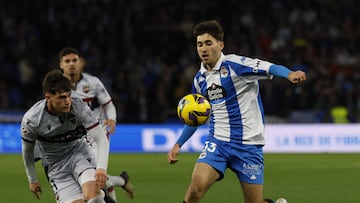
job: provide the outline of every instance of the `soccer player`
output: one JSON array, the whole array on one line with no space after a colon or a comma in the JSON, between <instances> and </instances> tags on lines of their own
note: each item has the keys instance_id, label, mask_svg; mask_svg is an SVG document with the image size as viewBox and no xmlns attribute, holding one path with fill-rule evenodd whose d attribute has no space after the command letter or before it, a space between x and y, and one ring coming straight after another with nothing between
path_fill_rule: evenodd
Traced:
<instances>
[{"instance_id":1,"label":"soccer player","mask_svg":"<svg viewBox=\"0 0 360 203\"><path fill-rule=\"evenodd\" d=\"M259 91L259 79L271 79L275 76L286 78L292 83L298 84L306 80L305 72L299 71L293 72L284 66L265 61L232 54L224 55L222 51L224 47L223 39L224 35L221 25L215 20L201 22L194 27L193 34L196 39L197 51L198 55L201 60L200 70L195 75L192 86L192 92L204 95L209 101L211 105L210 125L209 136L205 142L205 146L194 167L192 178L184 199L184 203L198 203L206 192L215 182L221 180L224 176L227 167L236 174L241 186L245 203L252 203L275 202L270 199L263 200L263 186L264 166L263 147L265 143L264 138L264 117L263 108ZM177 156L182 145L190 138L197 128L185 125L180 137L168 153L168 163L173 164L178 161ZM282 197L278 202L287 202Z\"/></svg>"},{"instance_id":2,"label":"soccer player","mask_svg":"<svg viewBox=\"0 0 360 203\"><path fill-rule=\"evenodd\" d=\"M52 70L46 74L42 86L45 99L43 99L34 104L25 114L21 122L22 142L22 154L26 172L28 178L30 190L39 200L41 191L41 186L36 175L34 160L34 147L36 142L40 148L42 153L42 163L45 168L57 202L61 203L68 202L79 203L85 201L89 203L104 203L103 197L100 194L99 188L105 186L107 175L106 171L108 162L109 150L109 143L106 138L106 136L98 121L93 115L89 107L80 100L75 98L71 98L71 82L58 70ZM90 136L101 150L98 150L96 156L91 146L87 143Z\"/></svg>"},{"instance_id":3,"label":"soccer player","mask_svg":"<svg viewBox=\"0 0 360 203\"><path fill-rule=\"evenodd\" d=\"M60 51L59 56L59 64L60 68L63 72L64 76L70 80L73 86L72 96L80 99L88 105L103 126L103 128L110 140L109 134L114 133L116 124L116 110L110 95L99 78L82 71L85 65L85 60L75 48L67 47ZM127 194L130 198L134 198L134 188L130 181L127 172L123 171L119 176L108 175L108 180L106 184L106 191L116 203L116 196L114 186L120 186Z\"/></svg>"}]
</instances>

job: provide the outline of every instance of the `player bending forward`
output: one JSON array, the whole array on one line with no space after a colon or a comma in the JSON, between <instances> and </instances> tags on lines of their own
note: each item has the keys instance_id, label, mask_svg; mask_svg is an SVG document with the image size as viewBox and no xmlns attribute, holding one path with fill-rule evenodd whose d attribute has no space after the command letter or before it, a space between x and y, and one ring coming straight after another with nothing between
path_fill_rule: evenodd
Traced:
<instances>
[{"instance_id":1,"label":"player bending forward","mask_svg":"<svg viewBox=\"0 0 360 203\"><path fill-rule=\"evenodd\" d=\"M105 186L107 175L106 170L107 170L109 151L109 143L105 136L106 136L98 121L87 106L77 98L71 98L71 82L58 70L54 70L46 74L43 83L43 91L45 99L41 100L32 106L25 114L21 122L22 140L22 154L26 172L28 178L30 191L32 191L39 200L41 191L41 186L36 174L34 159L34 147L36 142L42 153L42 163L46 170L51 185L58 203L82 203L85 201L88 203L104 203L104 199L100 194L100 188ZM87 142L87 136L91 137L99 147L95 159L95 152Z\"/></svg>"}]
</instances>

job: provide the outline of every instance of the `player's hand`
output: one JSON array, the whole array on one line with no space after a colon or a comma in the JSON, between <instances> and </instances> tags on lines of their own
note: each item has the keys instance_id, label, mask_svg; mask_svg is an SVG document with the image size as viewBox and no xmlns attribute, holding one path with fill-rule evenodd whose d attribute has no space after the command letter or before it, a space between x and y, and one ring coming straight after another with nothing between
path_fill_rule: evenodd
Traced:
<instances>
[{"instance_id":1,"label":"player's hand","mask_svg":"<svg viewBox=\"0 0 360 203\"><path fill-rule=\"evenodd\" d=\"M179 160L176 157L180 150L180 148L179 144L175 144L171 150L172 151L169 151L167 155L168 159L168 163L170 164L174 164Z\"/></svg>"},{"instance_id":2,"label":"player's hand","mask_svg":"<svg viewBox=\"0 0 360 203\"><path fill-rule=\"evenodd\" d=\"M107 173L105 169L100 168L96 169L96 171L95 176L97 184L99 188L104 188L106 184L107 177Z\"/></svg>"},{"instance_id":3,"label":"player's hand","mask_svg":"<svg viewBox=\"0 0 360 203\"><path fill-rule=\"evenodd\" d=\"M293 83L300 83L306 80L306 74L302 71L298 71L300 70L293 72L291 72L288 76L288 80Z\"/></svg>"},{"instance_id":4,"label":"player's hand","mask_svg":"<svg viewBox=\"0 0 360 203\"><path fill-rule=\"evenodd\" d=\"M115 131L116 122L113 120L105 120L104 124L106 129L107 129L110 134L113 134Z\"/></svg>"},{"instance_id":5,"label":"player's hand","mask_svg":"<svg viewBox=\"0 0 360 203\"><path fill-rule=\"evenodd\" d=\"M31 192L35 195L37 199L40 199L40 195L42 192L41 186L39 182L33 182L35 183L30 183L29 186Z\"/></svg>"}]
</instances>

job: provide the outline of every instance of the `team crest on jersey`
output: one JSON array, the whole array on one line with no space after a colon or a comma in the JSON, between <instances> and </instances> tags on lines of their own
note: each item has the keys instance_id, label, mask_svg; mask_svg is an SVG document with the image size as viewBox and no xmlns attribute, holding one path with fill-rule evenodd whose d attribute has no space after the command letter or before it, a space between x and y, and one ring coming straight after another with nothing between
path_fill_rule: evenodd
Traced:
<instances>
[{"instance_id":1,"label":"team crest on jersey","mask_svg":"<svg viewBox=\"0 0 360 203\"><path fill-rule=\"evenodd\" d=\"M200 83L204 81L205 81L205 77L201 76L199 76L198 82Z\"/></svg>"},{"instance_id":2,"label":"team crest on jersey","mask_svg":"<svg viewBox=\"0 0 360 203\"><path fill-rule=\"evenodd\" d=\"M222 74L220 74L222 78L227 77L229 74L228 69L227 71L226 67L222 66L220 69L220 73Z\"/></svg>"},{"instance_id":3,"label":"team crest on jersey","mask_svg":"<svg viewBox=\"0 0 360 203\"><path fill-rule=\"evenodd\" d=\"M90 90L90 86L88 85L84 85L83 84L82 89L84 93L88 93Z\"/></svg>"}]
</instances>

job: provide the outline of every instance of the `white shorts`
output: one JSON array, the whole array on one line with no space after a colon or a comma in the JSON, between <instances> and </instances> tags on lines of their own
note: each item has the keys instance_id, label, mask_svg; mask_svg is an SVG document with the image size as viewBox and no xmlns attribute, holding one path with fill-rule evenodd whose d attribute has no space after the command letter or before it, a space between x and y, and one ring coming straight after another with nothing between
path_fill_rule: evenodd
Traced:
<instances>
[{"instance_id":1,"label":"white shorts","mask_svg":"<svg viewBox=\"0 0 360 203\"><path fill-rule=\"evenodd\" d=\"M48 167L48 174L50 183L55 195L56 201L59 203L68 203L78 199L83 199L83 193L82 195L81 185L86 182L91 181L95 181L95 171L96 165L94 151L90 147L90 146L82 142L73 152L65 157L60 161L57 162Z\"/></svg>"}]
</instances>

